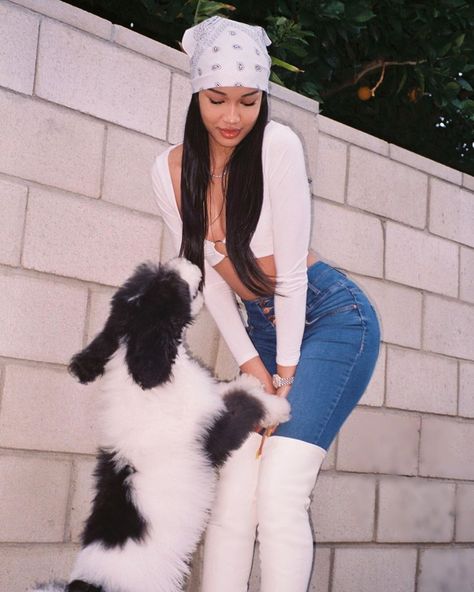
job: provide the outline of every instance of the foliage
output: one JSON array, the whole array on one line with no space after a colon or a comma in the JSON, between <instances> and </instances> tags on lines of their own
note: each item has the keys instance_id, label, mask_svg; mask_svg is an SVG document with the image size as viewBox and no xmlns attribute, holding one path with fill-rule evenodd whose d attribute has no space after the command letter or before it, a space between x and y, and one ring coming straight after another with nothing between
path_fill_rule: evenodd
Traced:
<instances>
[{"instance_id":1,"label":"foliage","mask_svg":"<svg viewBox=\"0 0 474 592\"><path fill-rule=\"evenodd\" d=\"M272 41L269 50L272 60L272 81L319 101L321 114L438 161L474 175L474 2L470 0L271 0L264 2L234 0L232 4L205 0L69 0L74 4L180 50L179 42L185 29L212 15L217 14L264 27Z\"/></svg>"}]
</instances>

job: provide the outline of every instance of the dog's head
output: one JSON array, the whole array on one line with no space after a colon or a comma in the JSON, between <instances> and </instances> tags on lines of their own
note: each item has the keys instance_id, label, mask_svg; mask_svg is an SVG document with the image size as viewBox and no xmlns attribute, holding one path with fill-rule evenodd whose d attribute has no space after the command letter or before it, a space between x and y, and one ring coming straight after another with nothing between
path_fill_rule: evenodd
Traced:
<instances>
[{"instance_id":1,"label":"dog's head","mask_svg":"<svg viewBox=\"0 0 474 592\"><path fill-rule=\"evenodd\" d=\"M201 276L199 268L184 258L178 257L162 265L157 265L149 262L139 265L132 276L122 285L112 297L110 313L104 328L86 348L73 356L68 369L82 383L91 382L104 373L105 365L121 343L126 351L125 357L129 372L135 382L145 389L152 388L169 380L184 328L190 324L201 308L203 300L199 287Z\"/></svg>"}]
</instances>

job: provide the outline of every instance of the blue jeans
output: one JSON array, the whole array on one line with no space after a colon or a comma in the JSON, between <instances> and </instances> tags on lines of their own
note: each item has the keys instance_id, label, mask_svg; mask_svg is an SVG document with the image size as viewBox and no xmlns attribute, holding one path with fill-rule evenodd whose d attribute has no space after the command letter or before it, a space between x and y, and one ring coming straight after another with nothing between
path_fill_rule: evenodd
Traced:
<instances>
[{"instance_id":1,"label":"blue jeans","mask_svg":"<svg viewBox=\"0 0 474 592\"><path fill-rule=\"evenodd\" d=\"M300 360L297 365L294 382L288 396L291 407L291 419L277 427L273 435L290 437L315 444L327 450L344 422L361 398L373 373L379 352L381 338L379 321L375 310L362 289L343 272L323 261L318 261L307 268L308 282L305 325L301 348ZM276 332L274 324L274 300L273 296L243 301L248 319L247 331L270 375L276 373Z\"/></svg>"}]
</instances>

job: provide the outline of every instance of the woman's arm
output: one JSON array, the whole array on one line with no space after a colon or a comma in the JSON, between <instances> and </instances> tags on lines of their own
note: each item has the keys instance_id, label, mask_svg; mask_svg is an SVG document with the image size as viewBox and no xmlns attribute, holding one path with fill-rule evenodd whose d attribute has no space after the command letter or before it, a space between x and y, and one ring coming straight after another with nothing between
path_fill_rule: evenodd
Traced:
<instances>
[{"instance_id":1,"label":"woman's arm","mask_svg":"<svg viewBox=\"0 0 474 592\"><path fill-rule=\"evenodd\" d=\"M273 245L277 282L275 298L275 312L277 343L276 361L279 375L285 377L292 376L295 372L299 358L305 323L307 283L307 257L310 237L311 219L311 195L307 175L303 148L300 139L289 126L280 126L269 138L265 158L265 173L271 205L272 219Z\"/></svg>"},{"instance_id":2,"label":"woman's arm","mask_svg":"<svg viewBox=\"0 0 474 592\"><path fill-rule=\"evenodd\" d=\"M203 294L206 306L211 314L241 370L257 377L264 385L268 392L274 392L272 381L247 333L232 290L220 274L205 261L205 281ZM158 207L165 224L171 235L175 252L179 253L182 237L182 222L177 210L167 197L160 174L159 157L156 158L151 170L151 174L153 189Z\"/></svg>"}]
</instances>

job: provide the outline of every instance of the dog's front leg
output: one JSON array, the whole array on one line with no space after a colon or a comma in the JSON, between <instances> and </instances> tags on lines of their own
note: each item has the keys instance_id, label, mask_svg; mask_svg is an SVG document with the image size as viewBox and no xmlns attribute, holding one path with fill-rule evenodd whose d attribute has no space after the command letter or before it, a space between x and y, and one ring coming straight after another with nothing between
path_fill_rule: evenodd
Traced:
<instances>
[{"instance_id":1,"label":"dog's front leg","mask_svg":"<svg viewBox=\"0 0 474 592\"><path fill-rule=\"evenodd\" d=\"M259 424L265 416L265 409L263 404L243 389L234 388L223 394L223 399L226 409L215 421L207 435L205 443L205 450L214 467L219 467L224 463L232 451L240 447L251 432L257 429Z\"/></svg>"},{"instance_id":2,"label":"dog's front leg","mask_svg":"<svg viewBox=\"0 0 474 592\"><path fill-rule=\"evenodd\" d=\"M209 432L206 442L206 450L214 466L218 467L224 462L232 451L240 447L251 432L259 427L266 427L287 421L290 417L290 405L286 399L265 392L259 380L249 374L243 374L235 380L227 383L223 382L218 386L227 410L216 421Z\"/></svg>"}]
</instances>

